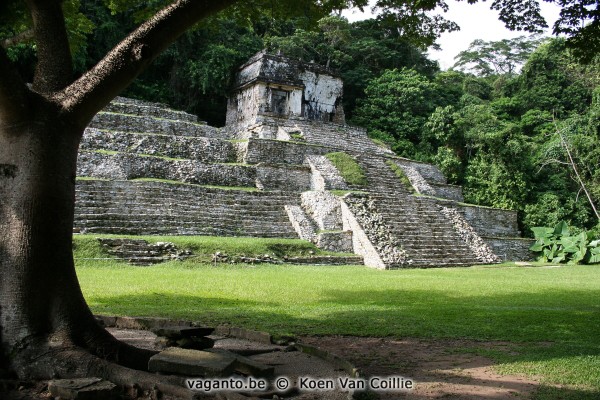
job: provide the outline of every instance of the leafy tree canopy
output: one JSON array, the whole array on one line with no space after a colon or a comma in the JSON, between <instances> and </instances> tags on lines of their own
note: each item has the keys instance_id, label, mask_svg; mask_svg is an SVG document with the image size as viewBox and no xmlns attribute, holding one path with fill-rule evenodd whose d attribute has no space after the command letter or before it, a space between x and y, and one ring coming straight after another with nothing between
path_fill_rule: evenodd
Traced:
<instances>
[{"instance_id":1,"label":"leafy tree canopy","mask_svg":"<svg viewBox=\"0 0 600 400\"><path fill-rule=\"evenodd\" d=\"M452 67L464 71L471 71L479 76L506 75L513 76L518 72L519 67L525 63L530 55L545 39L534 36L531 37L521 36L514 39L505 39L498 41L485 41L478 39L472 42L467 50L461 52L455 57L456 63Z\"/></svg>"}]
</instances>

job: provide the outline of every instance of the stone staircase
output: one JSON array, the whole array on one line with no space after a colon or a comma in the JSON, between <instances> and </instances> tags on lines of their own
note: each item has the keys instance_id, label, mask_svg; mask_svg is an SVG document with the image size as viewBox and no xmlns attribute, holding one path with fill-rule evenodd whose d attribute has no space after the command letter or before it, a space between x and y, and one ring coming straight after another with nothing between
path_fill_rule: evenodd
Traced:
<instances>
[{"instance_id":1,"label":"stone staircase","mask_svg":"<svg viewBox=\"0 0 600 400\"><path fill-rule=\"evenodd\" d=\"M374 201L375 210L384 218L392 233L399 241L411 261L408 265L417 267L438 266L466 266L483 263L473 253L469 247L456 232L453 225L441 215L438 206L426 199L409 196L401 197L388 193L372 193L368 196Z\"/></svg>"},{"instance_id":2,"label":"stone staircase","mask_svg":"<svg viewBox=\"0 0 600 400\"><path fill-rule=\"evenodd\" d=\"M178 136L164 134L114 131L106 129L87 128L81 142L80 149L86 151L119 152L144 155L152 155L170 158L194 160L207 163L228 163L237 161L237 147L229 141L217 138Z\"/></svg>"},{"instance_id":3,"label":"stone staircase","mask_svg":"<svg viewBox=\"0 0 600 400\"><path fill-rule=\"evenodd\" d=\"M386 162L388 158L382 157L378 157L367 154L356 154L355 157L358 161L364 172L368 182L368 186L367 191L377 193L388 193L403 197L407 196L411 193L408 188L404 187L398 177Z\"/></svg>"},{"instance_id":4,"label":"stone staircase","mask_svg":"<svg viewBox=\"0 0 600 400\"><path fill-rule=\"evenodd\" d=\"M472 249L468 246L457 232L453 224L441 214L439 205L427 198L414 196L403 184L387 163L388 159L364 154L357 157L369 183L368 198L372 201L373 211L381 216L389 231L397 241L396 245L406 252L409 266L418 267L441 266L463 266L486 263L474 254ZM391 268L402 267L407 265L390 265Z\"/></svg>"},{"instance_id":5,"label":"stone staircase","mask_svg":"<svg viewBox=\"0 0 600 400\"><path fill-rule=\"evenodd\" d=\"M161 104L149 103L118 97L104 110L96 115L88 127L120 132L148 133L179 136L210 137L223 138L220 130L210 126L203 122L197 122L197 118L189 114L183 112L172 110Z\"/></svg>"},{"instance_id":6,"label":"stone staircase","mask_svg":"<svg viewBox=\"0 0 600 400\"><path fill-rule=\"evenodd\" d=\"M393 154L390 150L379 146L370 139L364 129L328 123L307 123L299 125L303 132L305 139L308 143L316 144L329 147L334 147L343 150L355 152L358 148L361 152L382 155Z\"/></svg>"},{"instance_id":7,"label":"stone staircase","mask_svg":"<svg viewBox=\"0 0 600 400\"><path fill-rule=\"evenodd\" d=\"M140 235L191 235L244 236L298 238L288 218L284 208L285 204L297 204L299 200L296 193L276 192L250 192L238 190L220 190L191 185L158 182L79 180L76 189L75 229L82 233L98 233Z\"/></svg>"}]
</instances>

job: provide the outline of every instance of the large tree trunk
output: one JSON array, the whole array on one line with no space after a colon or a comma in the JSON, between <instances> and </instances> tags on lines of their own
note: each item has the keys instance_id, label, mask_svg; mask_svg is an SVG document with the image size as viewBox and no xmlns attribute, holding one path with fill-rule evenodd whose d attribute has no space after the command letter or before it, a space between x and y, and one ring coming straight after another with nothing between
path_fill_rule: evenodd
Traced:
<instances>
[{"instance_id":1,"label":"large tree trunk","mask_svg":"<svg viewBox=\"0 0 600 400\"><path fill-rule=\"evenodd\" d=\"M54 375L85 375L88 371L77 371L85 365L80 358L72 361L71 365L48 365L48 359L39 355L76 349L84 349L97 356L135 368L146 369L150 352L135 350L118 342L97 324L84 299L77 279L72 254L72 232L74 208L76 161L81 129L62 120L59 112L52 104L38 97L31 108L35 112L26 121L0 127L0 324L1 354L5 364L21 378L48 378Z\"/></svg>"}]
</instances>

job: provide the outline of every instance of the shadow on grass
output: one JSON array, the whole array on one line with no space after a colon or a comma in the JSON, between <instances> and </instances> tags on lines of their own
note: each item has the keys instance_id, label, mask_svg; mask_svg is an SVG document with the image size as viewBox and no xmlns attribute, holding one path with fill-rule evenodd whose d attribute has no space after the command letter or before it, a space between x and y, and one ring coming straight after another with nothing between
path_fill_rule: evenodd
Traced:
<instances>
[{"instance_id":1,"label":"shadow on grass","mask_svg":"<svg viewBox=\"0 0 600 400\"><path fill-rule=\"evenodd\" d=\"M198 296L167 293L135 294L93 298L90 303L95 312L183 318L192 320L207 319L217 323L231 323L278 333L290 333L314 335L351 335L355 336L435 338L461 338L535 343L542 342L557 342L573 348L579 347L599 349L598 330L600 323L600 307L597 300L600 296L600 290L583 290L543 291L536 293L513 293L502 295L456 297L440 291L396 290L369 291L325 290L318 302L287 302L285 292L274 295L265 292L264 300L240 298L205 298Z\"/></svg>"},{"instance_id":2,"label":"shadow on grass","mask_svg":"<svg viewBox=\"0 0 600 400\"><path fill-rule=\"evenodd\" d=\"M274 334L313 335L332 335L412 337L435 340L447 349L446 357L453 357L452 348L457 353L473 352L485 357L482 366L499 366L502 372L511 375L525 372L543 377L547 382L586 386L590 389L565 388L543 385L536 390L533 400L585 399L600 399L600 346L592 332L598 325L598 312L585 306L579 309L573 304L538 306L548 294L514 294L510 296L472 297L468 301L437 293L427 295L427 291L401 291L354 292L333 290L327 292L326 300L305 309L281 302L226 298L205 298L198 296L158 293L125 295L95 299L93 311L108 314L178 318L200 322L206 326L226 323L236 326L267 331ZM399 374L419 373L420 361L416 357L415 362L393 367ZM496 383L519 391L521 383L508 377ZM495 383L477 379L469 379L468 384L493 387ZM496 348L488 340L506 341ZM511 300L518 300L513 308L506 304ZM411 350L409 346L406 355L410 362ZM570 297L579 295L571 290ZM373 360L380 363L386 360Z\"/></svg>"},{"instance_id":3,"label":"shadow on grass","mask_svg":"<svg viewBox=\"0 0 600 400\"><path fill-rule=\"evenodd\" d=\"M590 391L578 389L557 387L542 385L536 391L532 397L532 400L596 400L600 399L600 391L596 390L592 390Z\"/></svg>"}]
</instances>

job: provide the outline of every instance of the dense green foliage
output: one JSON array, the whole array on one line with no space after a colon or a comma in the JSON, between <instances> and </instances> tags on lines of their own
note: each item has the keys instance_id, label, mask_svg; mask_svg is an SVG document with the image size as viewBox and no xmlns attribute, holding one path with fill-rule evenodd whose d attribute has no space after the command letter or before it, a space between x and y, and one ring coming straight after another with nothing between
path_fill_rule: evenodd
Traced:
<instances>
[{"instance_id":1,"label":"dense green foliage","mask_svg":"<svg viewBox=\"0 0 600 400\"><path fill-rule=\"evenodd\" d=\"M491 76L501 74L506 74L511 76L517 73L519 68L528 58L534 49L541 44L544 39L542 38L521 36L513 39L505 39L498 41L486 41L479 39L474 40L470 45L468 49L461 52L455 57L456 62L454 68L465 71L471 71L480 76Z\"/></svg>"},{"instance_id":2,"label":"dense green foliage","mask_svg":"<svg viewBox=\"0 0 600 400\"><path fill-rule=\"evenodd\" d=\"M514 65L507 74L492 74L490 69L480 68L482 77L455 71L441 72L430 78L412 69L389 70L369 82L365 98L359 104L353 121L368 128L371 136L386 141L397 154L437 164L452 183L463 185L466 202L518 210L523 231L527 235L533 226L553 226L563 219L580 228L594 229L600 221L594 209L600 200L600 113L600 63L581 65L571 54L562 38L547 41L530 54L520 74L516 74ZM592 235L598 236L598 226Z\"/></svg>"},{"instance_id":3,"label":"dense green foliage","mask_svg":"<svg viewBox=\"0 0 600 400\"><path fill-rule=\"evenodd\" d=\"M546 262L561 263L565 262L571 264L585 263L588 264L600 263L600 240L591 240L591 235L584 230L578 233L572 232L569 228L566 222L562 221L554 227L536 227L532 228L536 242L531 246L531 250L538 253L541 261Z\"/></svg>"}]
</instances>

